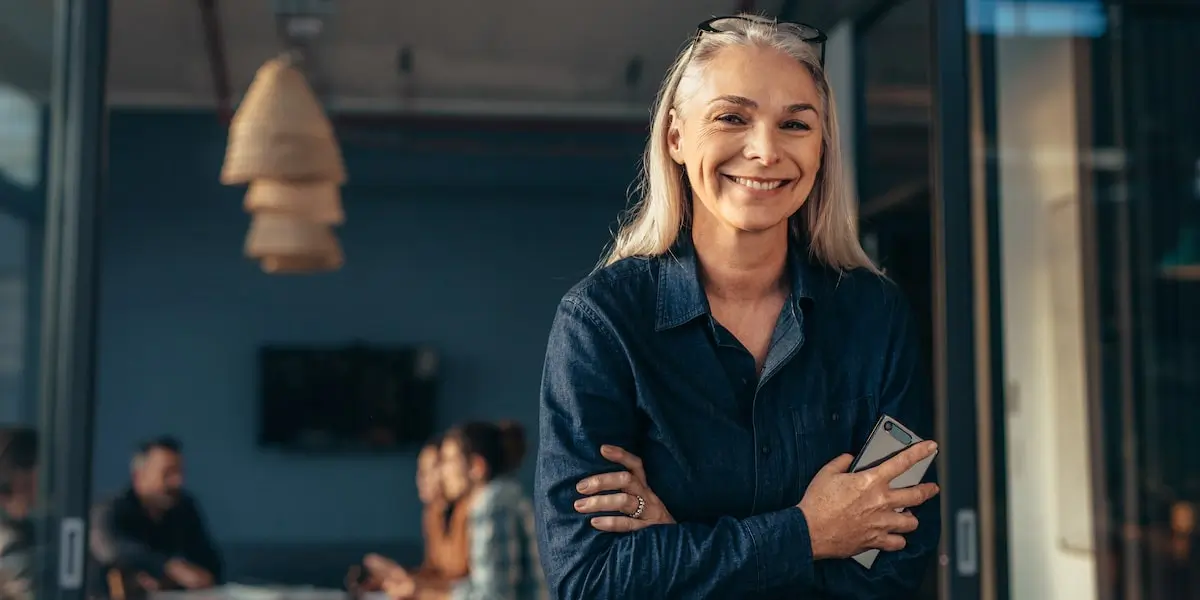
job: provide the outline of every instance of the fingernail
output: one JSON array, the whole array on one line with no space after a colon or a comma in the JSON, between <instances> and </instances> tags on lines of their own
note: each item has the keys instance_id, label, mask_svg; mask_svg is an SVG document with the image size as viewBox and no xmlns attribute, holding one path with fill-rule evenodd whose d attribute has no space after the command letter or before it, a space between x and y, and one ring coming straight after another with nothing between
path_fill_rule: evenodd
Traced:
<instances>
[{"instance_id":1,"label":"fingernail","mask_svg":"<svg viewBox=\"0 0 1200 600\"><path fill-rule=\"evenodd\" d=\"M577 489L579 492L583 492L587 490L590 486L590 482L587 480L583 480L577 484Z\"/></svg>"},{"instance_id":2,"label":"fingernail","mask_svg":"<svg viewBox=\"0 0 1200 600\"><path fill-rule=\"evenodd\" d=\"M930 446L930 450L933 451L937 450L938 446L936 442L931 442Z\"/></svg>"},{"instance_id":3,"label":"fingernail","mask_svg":"<svg viewBox=\"0 0 1200 600\"><path fill-rule=\"evenodd\" d=\"M615 453L615 447L608 445L602 445L600 451L601 449L602 454L611 454Z\"/></svg>"},{"instance_id":4,"label":"fingernail","mask_svg":"<svg viewBox=\"0 0 1200 600\"><path fill-rule=\"evenodd\" d=\"M584 508L585 504L585 500L581 499L574 502L574 508L576 509L580 509Z\"/></svg>"}]
</instances>

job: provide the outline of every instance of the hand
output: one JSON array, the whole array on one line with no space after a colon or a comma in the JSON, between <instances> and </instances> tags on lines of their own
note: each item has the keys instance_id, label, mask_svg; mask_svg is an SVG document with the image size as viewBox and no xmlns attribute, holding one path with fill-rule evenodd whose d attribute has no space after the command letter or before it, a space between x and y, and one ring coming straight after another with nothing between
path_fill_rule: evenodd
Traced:
<instances>
[{"instance_id":1,"label":"hand","mask_svg":"<svg viewBox=\"0 0 1200 600\"><path fill-rule=\"evenodd\" d=\"M392 600L409 600L415 597L416 591L416 582L406 571L403 576L392 577L383 581L382 586L382 591Z\"/></svg>"},{"instance_id":2,"label":"hand","mask_svg":"<svg viewBox=\"0 0 1200 600\"><path fill-rule=\"evenodd\" d=\"M174 558L167 561L164 570L166 575L174 582L187 589L199 589L211 587L213 583L212 575L206 570L183 559Z\"/></svg>"},{"instance_id":3,"label":"hand","mask_svg":"<svg viewBox=\"0 0 1200 600\"><path fill-rule=\"evenodd\" d=\"M807 519L812 540L814 559L846 558L868 549L895 551L905 548L906 540L901 534L914 531L918 525L917 519L907 509L921 504L938 494L937 484L925 483L905 489L890 489L891 481L936 451L936 443L928 441L913 446L874 468L856 473L846 473L854 458L849 455L839 456L822 468L809 485L799 506Z\"/></svg>"},{"instance_id":4,"label":"hand","mask_svg":"<svg viewBox=\"0 0 1200 600\"><path fill-rule=\"evenodd\" d=\"M620 512L630 515L635 514L639 506L638 497L642 498L644 505L641 514L636 519L631 516L601 516L591 519L591 525L598 530L613 532L627 532L639 530L652 525L671 524L676 523L665 505L649 487L641 459L617 446L603 445L600 450L603 457L625 467L626 471L601 474L584 479L577 486L577 491L588 496L575 502L574 507L578 513ZM608 491L615 491L619 493L601 494Z\"/></svg>"},{"instance_id":5,"label":"hand","mask_svg":"<svg viewBox=\"0 0 1200 600\"><path fill-rule=\"evenodd\" d=\"M416 594L416 582L408 571L392 560L375 553L365 555L363 563L373 579L379 582L379 589L393 600L408 600Z\"/></svg>"},{"instance_id":6,"label":"hand","mask_svg":"<svg viewBox=\"0 0 1200 600\"><path fill-rule=\"evenodd\" d=\"M372 579L382 581L394 574L400 574L407 575L407 572L397 563L388 558L376 553L369 553L363 558L363 563Z\"/></svg>"},{"instance_id":7,"label":"hand","mask_svg":"<svg viewBox=\"0 0 1200 600\"><path fill-rule=\"evenodd\" d=\"M155 592L160 591L160 587L159 582L145 572L138 572L135 576L135 580L142 589L148 592Z\"/></svg>"}]
</instances>

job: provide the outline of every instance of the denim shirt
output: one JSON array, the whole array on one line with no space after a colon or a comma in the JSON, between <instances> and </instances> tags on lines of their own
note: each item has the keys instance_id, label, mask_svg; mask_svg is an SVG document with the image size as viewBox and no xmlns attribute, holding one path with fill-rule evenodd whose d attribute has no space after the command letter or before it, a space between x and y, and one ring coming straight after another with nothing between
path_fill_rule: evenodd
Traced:
<instances>
[{"instance_id":1,"label":"denim shirt","mask_svg":"<svg viewBox=\"0 0 1200 600\"><path fill-rule=\"evenodd\" d=\"M777 321L761 377L749 352L711 316L690 243L686 240L665 256L624 259L589 276L564 296L552 325L543 376L535 500L540 551L552 597L562 599L716 598L865 599L912 597L936 552L941 529L937 498L913 510L920 523L902 551L881 554L869 571L850 559L814 561L807 522L797 505L818 469L841 453L857 453L880 414L889 414L927 439L932 433L932 403L920 364L916 330L907 304L892 281L862 269L839 273L810 262L802 248L794 248L789 258L791 293ZM627 533L599 532L573 508L577 482L587 476L624 469L600 456L601 444L621 445L643 459L648 482L678 523Z\"/></svg>"}]
</instances>

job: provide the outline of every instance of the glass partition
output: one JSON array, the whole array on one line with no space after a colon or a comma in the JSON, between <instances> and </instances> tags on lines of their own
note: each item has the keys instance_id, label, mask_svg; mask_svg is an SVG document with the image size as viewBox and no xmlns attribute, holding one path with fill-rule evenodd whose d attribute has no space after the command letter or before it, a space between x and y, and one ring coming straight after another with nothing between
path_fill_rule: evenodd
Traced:
<instances>
[{"instance_id":1,"label":"glass partition","mask_svg":"<svg viewBox=\"0 0 1200 600\"><path fill-rule=\"evenodd\" d=\"M93 309L95 212L103 146L103 87L107 1L100 0L14 0L0 9L0 541L0 586L5 597L82 598L90 442L92 331L90 316Z\"/></svg>"}]
</instances>

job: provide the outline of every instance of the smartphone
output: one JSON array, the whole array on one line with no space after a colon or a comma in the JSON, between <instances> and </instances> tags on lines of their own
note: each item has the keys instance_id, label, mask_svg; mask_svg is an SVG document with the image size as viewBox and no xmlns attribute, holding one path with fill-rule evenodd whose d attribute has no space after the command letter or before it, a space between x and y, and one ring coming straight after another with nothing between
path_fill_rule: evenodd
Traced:
<instances>
[{"instance_id":1,"label":"smartphone","mask_svg":"<svg viewBox=\"0 0 1200 600\"><path fill-rule=\"evenodd\" d=\"M863 447L855 458L850 468L850 472L858 472L875 467L900 453L907 448L924 440L889 415L882 415L876 423ZM933 454L917 463L901 475L892 480L890 487L896 489L911 487L921 483L933 460L937 454L937 450ZM871 549L854 556L854 560L868 569L872 566L880 551L876 549Z\"/></svg>"}]
</instances>

